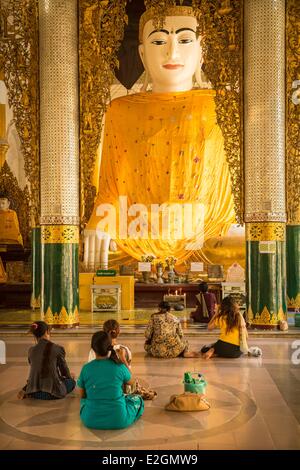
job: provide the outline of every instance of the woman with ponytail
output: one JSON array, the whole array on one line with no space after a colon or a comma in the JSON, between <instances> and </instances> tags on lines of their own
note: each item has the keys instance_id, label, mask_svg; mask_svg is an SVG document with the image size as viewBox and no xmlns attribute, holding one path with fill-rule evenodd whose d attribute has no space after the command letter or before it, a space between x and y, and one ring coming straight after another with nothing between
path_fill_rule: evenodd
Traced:
<instances>
[{"instance_id":1,"label":"woman with ponytail","mask_svg":"<svg viewBox=\"0 0 300 470\"><path fill-rule=\"evenodd\" d=\"M77 382L81 398L81 402L80 417L86 427L96 429L120 429L128 427L132 424L143 414L144 408L144 403L142 398L137 395L124 395L122 387L126 384L131 385L136 383L130 371L117 355L112 344L111 336L106 331L98 331L92 337L91 346L95 354L95 359L83 366Z\"/></svg>"},{"instance_id":2,"label":"woman with ponytail","mask_svg":"<svg viewBox=\"0 0 300 470\"><path fill-rule=\"evenodd\" d=\"M75 388L76 383L74 379L71 375L65 359L65 352L64 348L50 341L50 330L48 324L42 321L36 321L31 325L30 330L34 337L37 344L29 349L28 355L28 359L30 366L30 374L26 385L19 393L17 397L21 399L26 397L45 400L50 400L63 398Z\"/></svg>"}]
</instances>

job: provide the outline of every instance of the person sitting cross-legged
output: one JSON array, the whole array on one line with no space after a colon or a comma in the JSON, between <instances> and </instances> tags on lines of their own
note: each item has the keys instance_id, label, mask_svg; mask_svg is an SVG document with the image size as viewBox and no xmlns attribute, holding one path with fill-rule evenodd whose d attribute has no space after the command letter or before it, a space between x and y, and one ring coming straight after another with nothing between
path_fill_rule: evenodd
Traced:
<instances>
[{"instance_id":1,"label":"person sitting cross-legged","mask_svg":"<svg viewBox=\"0 0 300 470\"><path fill-rule=\"evenodd\" d=\"M122 387L126 384L133 385L135 381L129 369L117 356L113 346L111 337L106 331L100 331L93 334L91 346L96 356L96 358L83 366L77 382L81 399L80 417L86 427L96 429L120 429L128 427L132 424L143 414L144 408L144 402L140 395L125 395Z\"/></svg>"},{"instance_id":2,"label":"person sitting cross-legged","mask_svg":"<svg viewBox=\"0 0 300 470\"><path fill-rule=\"evenodd\" d=\"M162 301L159 305L159 312L152 314L145 332L146 341L145 342L144 348L147 353L155 357L162 358L173 358L181 356L186 358L199 357L199 354L188 350L188 342L185 338L178 318L169 312L171 308L169 302Z\"/></svg>"},{"instance_id":3,"label":"person sitting cross-legged","mask_svg":"<svg viewBox=\"0 0 300 470\"><path fill-rule=\"evenodd\" d=\"M43 321L36 321L30 327L30 331L33 335L37 344L29 349L28 355L28 359L30 366L30 374L26 385L18 394L18 398L22 399L27 397L44 400L50 400L63 398L75 388L76 383L74 379L74 374L71 374L65 359L65 351L63 347L50 341L50 329L47 323Z\"/></svg>"}]
</instances>

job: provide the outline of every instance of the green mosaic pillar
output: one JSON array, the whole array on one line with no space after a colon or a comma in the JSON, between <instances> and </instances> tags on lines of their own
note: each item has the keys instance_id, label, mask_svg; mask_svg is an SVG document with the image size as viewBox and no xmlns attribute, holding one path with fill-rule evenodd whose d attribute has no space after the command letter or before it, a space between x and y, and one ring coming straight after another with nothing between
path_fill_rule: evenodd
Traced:
<instances>
[{"instance_id":1,"label":"green mosaic pillar","mask_svg":"<svg viewBox=\"0 0 300 470\"><path fill-rule=\"evenodd\" d=\"M79 304L78 248L79 244L79 112L78 71L78 10L76 1L58 0L39 0L39 21L40 117L41 201L41 263L42 267L41 288L41 316L49 324L56 327L72 327L79 324L78 308Z\"/></svg>"},{"instance_id":2,"label":"green mosaic pillar","mask_svg":"<svg viewBox=\"0 0 300 470\"><path fill-rule=\"evenodd\" d=\"M32 284L31 307L34 308L40 308L41 283L41 227L34 227L31 232L32 240Z\"/></svg>"},{"instance_id":3,"label":"green mosaic pillar","mask_svg":"<svg viewBox=\"0 0 300 470\"><path fill-rule=\"evenodd\" d=\"M286 318L286 246L285 242L286 208L285 179L285 21L285 0L244 0L244 144L245 210L247 254L247 268L246 272L248 321L252 327L267 329L277 328L279 321Z\"/></svg>"},{"instance_id":4,"label":"green mosaic pillar","mask_svg":"<svg viewBox=\"0 0 300 470\"><path fill-rule=\"evenodd\" d=\"M43 319L49 324L58 327L64 327L77 326L79 323L79 292L78 287L79 283L78 264L79 234L79 228L76 226L42 226L42 282L43 288L42 305Z\"/></svg>"},{"instance_id":5,"label":"green mosaic pillar","mask_svg":"<svg viewBox=\"0 0 300 470\"><path fill-rule=\"evenodd\" d=\"M247 263L247 284L248 302L247 317L249 323L252 328L272 329L278 326L279 321L286 319L286 300L285 281L286 277L285 246L285 224L279 223L250 223L246 225Z\"/></svg>"},{"instance_id":6,"label":"green mosaic pillar","mask_svg":"<svg viewBox=\"0 0 300 470\"><path fill-rule=\"evenodd\" d=\"M288 310L294 311L300 309L300 225L287 225L287 238L286 242L287 256L287 294Z\"/></svg>"}]
</instances>

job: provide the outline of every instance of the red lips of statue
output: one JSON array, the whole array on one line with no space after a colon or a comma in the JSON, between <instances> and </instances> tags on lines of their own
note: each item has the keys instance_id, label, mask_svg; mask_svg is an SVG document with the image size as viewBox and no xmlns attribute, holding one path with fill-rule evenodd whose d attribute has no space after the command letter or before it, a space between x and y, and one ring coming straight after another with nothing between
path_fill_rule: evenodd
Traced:
<instances>
[{"instance_id":1,"label":"red lips of statue","mask_svg":"<svg viewBox=\"0 0 300 470\"><path fill-rule=\"evenodd\" d=\"M166 64L162 66L165 68L171 70L175 70L183 67L183 65L181 64Z\"/></svg>"}]
</instances>

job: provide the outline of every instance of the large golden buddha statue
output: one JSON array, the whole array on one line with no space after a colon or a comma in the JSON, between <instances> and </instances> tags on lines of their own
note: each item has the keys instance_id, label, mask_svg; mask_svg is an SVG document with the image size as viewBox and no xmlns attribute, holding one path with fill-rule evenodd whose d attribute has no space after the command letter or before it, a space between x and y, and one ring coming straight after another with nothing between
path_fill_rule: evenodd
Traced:
<instances>
[{"instance_id":1,"label":"large golden buddha statue","mask_svg":"<svg viewBox=\"0 0 300 470\"><path fill-rule=\"evenodd\" d=\"M202 58L200 39L197 35L197 21L191 7L173 7L167 10L163 28L158 30L154 26L150 9L142 16L140 22L140 55L145 68L146 78L152 85L152 91L147 91L147 82L142 92L113 100L106 114L98 193L93 213L87 227L87 235L96 230L99 241L104 230L109 234L101 239L106 248L106 263L109 237L114 239L121 253L139 260L143 254L151 253L160 259L172 255L182 262L190 258L195 250L200 254L203 241L226 234L234 219L234 213L229 171L225 156L223 136L217 123L213 89L194 88L194 83L200 82ZM91 254L98 258L101 251L97 246ZM160 227L167 220L168 230L163 232ZM111 215L115 216L116 224L111 221ZM86 257L92 255L86 250ZM118 259L122 264L122 255Z\"/></svg>"},{"instance_id":2,"label":"large golden buddha statue","mask_svg":"<svg viewBox=\"0 0 300 470\"><path fill-rule=\"evenodd\" d=\"M9 208L10 206L10 201L6 195L0 195L0 245L14 245L23 246L23 242L19 227L18 217L15 211Z\"/></svg>"}]
</instances>

